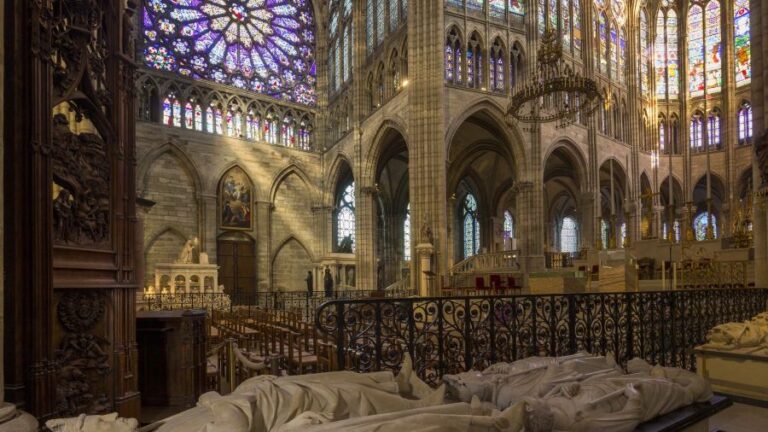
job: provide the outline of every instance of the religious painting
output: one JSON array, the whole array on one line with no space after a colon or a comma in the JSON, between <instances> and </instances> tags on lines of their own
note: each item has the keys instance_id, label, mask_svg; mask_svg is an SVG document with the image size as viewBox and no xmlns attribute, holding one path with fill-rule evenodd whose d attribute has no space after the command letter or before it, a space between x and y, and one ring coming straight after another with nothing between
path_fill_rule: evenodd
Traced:
<instances>
[{"instance_id":1,"label":"religious painting","mask_svg":"<svg viewBox=\"0 0 768 432\"><path fill-rule=\"evenodd\" d=\"M252 187L249 179L245 172L239 167L235 167L228 171L223 177L220 183L219 197L220 213L220 225L222 229L235 230L250 230L253 228L252 217Z\"/></svg>"}]
</instances>

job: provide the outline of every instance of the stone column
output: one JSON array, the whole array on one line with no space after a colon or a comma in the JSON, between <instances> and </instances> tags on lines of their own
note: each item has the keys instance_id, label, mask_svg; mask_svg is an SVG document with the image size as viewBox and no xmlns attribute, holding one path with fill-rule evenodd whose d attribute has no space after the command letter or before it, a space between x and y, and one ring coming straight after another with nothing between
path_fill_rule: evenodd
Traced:
<instances>
[{"instance_id":1,"label":"stone column","mask_svg":"<svg viewBox=\"0 0 768 432\"><path fill-rule=\"evenodd\" d=\"M443 102L444 98L443 64L444 60L443 40L444 34L444 0L431 0L410 2L408 13L408 66L410 84L408 88L409 108L407 136L409 151L409 171L411 211L411 220L427 224L434 230L434 264L431 270L436 273L436 282L448 273L447 211L445 123Z\"/></svg>"},{"instance_id":2,"label":"stone column","mask_svg":"<svg viewBox=\"0 0 768 432\"><path fill-rule=\"evenodd\" d=\"M437 280L432 276L433 272L432 267L432 258L434 251L433 245L429 243L421 243L416 246L416 254L418 258L417 275L418 282L417 286L419 295L423 297L433 296L437 295L437 287L436 289ZM430 279L432 280L430 284Z\"/></svg>"}]
</instances>

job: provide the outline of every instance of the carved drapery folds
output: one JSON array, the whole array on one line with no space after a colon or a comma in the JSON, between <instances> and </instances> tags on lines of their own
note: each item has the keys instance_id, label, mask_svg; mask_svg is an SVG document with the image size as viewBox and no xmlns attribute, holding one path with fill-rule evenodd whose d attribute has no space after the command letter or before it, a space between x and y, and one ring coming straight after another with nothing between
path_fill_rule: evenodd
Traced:
<instances>
[{"instance_id":1,"label":"carved drapery folds","mask_svg":"<svg viewBox=\"0 0 768 432\"><path fill-rule=\"evenodd\" d=\"M102 323L106 306L106 298L98 292L72 291L61 295L57 309L58 319L65 332L55 353L56 361L60 367L56 390L57 411L62 415L76 415L83 412L94 413L103 413L111 410L111 402L106 392L106 387L102 384L112 371L108 351L109 341L95 333L95 329Z\"/></svg>"},{"instance_id":2,"label":"carved drapery folds","mask_svg":"<svg viewBox=\"0 0 768 432\"><path fill-rule=\"evenodd\" d=\"M105 144L101 137L94 133L74 134L69 127L69 122L64 114L55 114L54 119L52 154L53 166L53 194L54 234L56 243L66 245L97 245L108 243L109 238L110 204L110 165Z\"/></svg>"}]
</instances>

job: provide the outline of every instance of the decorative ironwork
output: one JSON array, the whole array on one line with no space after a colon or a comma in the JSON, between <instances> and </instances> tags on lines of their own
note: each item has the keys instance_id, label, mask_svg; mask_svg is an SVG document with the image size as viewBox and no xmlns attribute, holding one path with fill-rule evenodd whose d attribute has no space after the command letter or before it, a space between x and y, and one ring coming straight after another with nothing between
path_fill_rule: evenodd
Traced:
<instances>
[{"instance_id":1,"label":"decorative ironwork","mask_svg":"<svg viewBox=\"0 0 768 432\"><path fill-rule=\"evenodd\" d=\"M558 127L564 127L588 116L602 103L603 99L594 80L583 76L570 65L566 64L560 39L556 31L548 29L543 36L542 43L537 53L537 67L532 72L528 80L519 86L511 98L508 114L521 122L532 123L558 122Z\"/></svg>"},{"instance_id":2,"label":"decorative ironwork","mask_svg":"<svg viewBox=\"0 0 768 432\"><path fill-rule=\"evenodd\" d=\"M304 319L309 322L314 319L316 310L327 301L338 299L355 299L377 297L393 298L412 295L416 293L410 289L392 290L384 291L364 290L350 290L334 291L327 297L321 292L316 292L311 295L304 291L277 291L229 294L221 293L144 293L138 304L140 309L153 310L169 310L206 309L210 314L213 310L230 312L241 311L250 317L250 309L290 310L300 312L304 315Z\"/></svg>"},{"instance_id":3,"label":"decorative ironwork","mask_svg":"<svg viewBox=\"0 0 768 432\"><path fill-rule=\"evenodd\" d=\"M621 364L636 356L658 364L694 369L696 362L691 348L705 341L706 332L715 325L732 321L743 321L768 307L768 289L717 289L703 290L508 296L337 300L320 305L315 318L317 328L335 339L339 368L362 372L398 369L404 353L410 353L419 376L430 384L438 384L444 374L486 367L496 362L508 362L534 355L561 356L582 350L616 357Z\"/></svg>"}]
</instances>

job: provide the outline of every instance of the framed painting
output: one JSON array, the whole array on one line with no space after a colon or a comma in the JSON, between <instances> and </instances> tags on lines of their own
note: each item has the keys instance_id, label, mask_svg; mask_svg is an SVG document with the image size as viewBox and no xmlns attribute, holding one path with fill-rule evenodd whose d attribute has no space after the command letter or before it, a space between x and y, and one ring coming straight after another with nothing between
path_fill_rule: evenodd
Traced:
<instances>
[{"instance_id":1,"label":"framed painting","mask_svg":"<svg viewBox=\"0 0 768 432\"><path fill-rule=\"evenodd\" d=\"M220 182L219 189L219 217L221 229L230 230L252 230L253 226L252 207L252 185L246 173L240 167L234 167L225 173Z\"/></svg>"}]
</instances>

